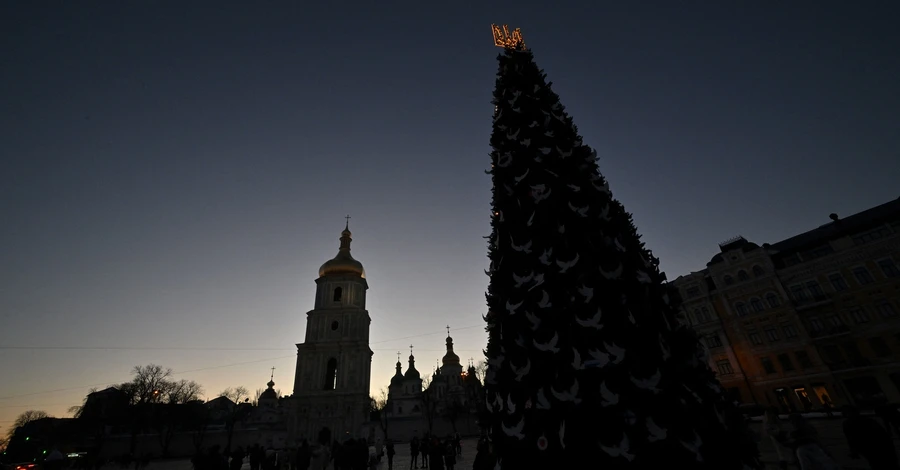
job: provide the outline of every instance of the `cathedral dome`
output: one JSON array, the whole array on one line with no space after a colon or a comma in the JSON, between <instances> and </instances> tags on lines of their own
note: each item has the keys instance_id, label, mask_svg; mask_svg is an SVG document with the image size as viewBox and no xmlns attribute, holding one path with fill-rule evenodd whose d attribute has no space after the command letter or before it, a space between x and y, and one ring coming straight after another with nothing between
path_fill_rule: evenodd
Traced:
<instances>
[{"instance_id":1,"label":"cathedral dome","mask_svg":"<svg viewBox=\"0 0 900 470\"><path fill-rule=\"evenodd\" d=\"M334 275L348 275L346 274L357 275L365 279L365 270L360 262L351 256L350 251L351 233L347 224L341 235L339 252L334 258L324 263L319 270L319 277Z\"/></svg>"},{"instance_id":2,"label":"cathedral dome","mask_svg":"<svg viewBox=\"0 0 900 470\"><path fill-rule=\"evenodd\" d=\"M409 357L409 366L404 376L405 380L417 380L421 378L419 373L415 366L415 359L412 353Z\"/></svg>"},{"instance_id":3,"label":"cathedral dome","mask_svg":"<svg viewBox=\"0 0 900 470\"><path fill-rule=\"evenodd\" d=\"M453 348L453 340L449 335L446 340L447 352L442 359L442 363L445 365L460 365L460 360L459 356L454 353Z\"/></svg>"},{"instance_id":4,"label":"cathedral dome","mask_svg":"<svg viewBox=\"0 0 900 470\"><path fill-rule=\"evenodd\" d=\"M277 400L277 394L274 388L275 383L271 379L267 384L268 388L259 395L259 400Z\"/></svg>"}]
</instances>

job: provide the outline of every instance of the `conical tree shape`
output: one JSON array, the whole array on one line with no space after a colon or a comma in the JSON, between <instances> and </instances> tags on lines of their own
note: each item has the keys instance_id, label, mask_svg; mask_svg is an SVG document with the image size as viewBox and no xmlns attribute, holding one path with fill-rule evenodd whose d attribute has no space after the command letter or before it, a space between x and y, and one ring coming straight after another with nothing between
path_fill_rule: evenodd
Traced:
<instances>
[{"instance_id":1,"label":"conical tree shape","mask_svg":"<svg viewBox=\"0 0 900 470\"><path fill-rule=\"evenodd\" d=\"M613 197L597 165L595 152L585 144L529 51L520 48L501 53L494 97L495 110L491 146L493 190L492 233L489 240L488 332L486 394L495 449L504 470L565 468L646 469L681 468L723 470L758 467L758 453L736 408L725 400L721 388L702 356L702 349L693 332L678 319L677 295L670 295L657 261L641 241L630 216Z\"/></svg>"}]
</instances>

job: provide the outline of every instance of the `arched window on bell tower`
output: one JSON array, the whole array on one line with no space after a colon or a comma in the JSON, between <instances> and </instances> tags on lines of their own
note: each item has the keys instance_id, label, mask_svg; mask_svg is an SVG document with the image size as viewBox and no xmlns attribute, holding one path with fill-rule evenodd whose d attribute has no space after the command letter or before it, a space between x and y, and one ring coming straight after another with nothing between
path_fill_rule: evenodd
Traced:
<instances>
[{"instance_id":1,"label":"arched window on bell tower","mask_svg":"<svg viewBox=\"0 0 900 470\"><path fill-rule=\"evenodd\" d=\"M327 363L325 380L324 385L324 390L336 390L337 372L337 362L335 358L330 358Z\"/></svg>"},{"instance_id":2,"label":"arched window on bell tower","mask_svg":"<svg viewBox=\"0 0 900 470\"><path fill-rule=\"evenodd\" d=\"M336 287L333 292L333 301L336 302L340 302L342 299L342 291L343 291L342 287Z\"/></svg>"}]
</instances>

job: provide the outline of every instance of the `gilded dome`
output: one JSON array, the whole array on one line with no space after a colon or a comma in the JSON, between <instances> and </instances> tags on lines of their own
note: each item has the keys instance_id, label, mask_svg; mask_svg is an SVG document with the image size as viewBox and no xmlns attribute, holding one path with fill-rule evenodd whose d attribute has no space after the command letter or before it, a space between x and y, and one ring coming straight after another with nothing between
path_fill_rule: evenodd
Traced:
<instances>
[{"instance_id":1,"label":"gilded dome","mask_svg":"<svg viewBox=\"0 0 900 470\"><path fill-rule=\"evenodd\" d=\"M355 274L365 279L365 272L362 264L351 256L350 251L351 233L347 226L341 235L339 252L334 258L324 263L319 270L319 277L331 275L340 275Z\"/></svg>"}]
</instances>

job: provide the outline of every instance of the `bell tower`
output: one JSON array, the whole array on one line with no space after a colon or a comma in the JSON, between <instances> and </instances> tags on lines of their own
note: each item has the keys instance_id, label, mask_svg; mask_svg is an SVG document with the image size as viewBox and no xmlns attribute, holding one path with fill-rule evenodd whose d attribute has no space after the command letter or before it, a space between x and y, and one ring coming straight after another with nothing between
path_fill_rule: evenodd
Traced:
<instances>
[{"instance_id":1,"label":"bell tower","mask_svg":"<svg viewBox=\"0 0 900 470\"><path fill-rule=\"evenodd\" d=\"M368 421L368 412L372 351L369 346L370 317L366 309L366 292L368 288L363 265L350 255L351 235L348 216L347 224L341 234L338 254L320 267L316 283L315 308L307 313L307 324L304 343L297 344L297 361L293 394L295 414L293 434L295 438L315 439L322 427L328 427L335 439L350 436L358 437L364 432L363 427Z\"/></svg>"}]
</instances>

